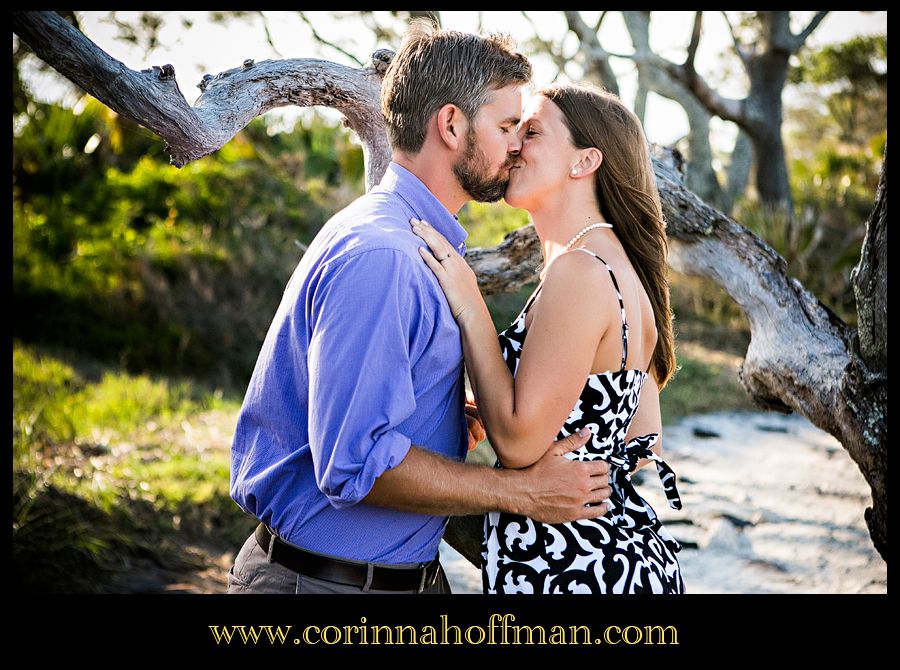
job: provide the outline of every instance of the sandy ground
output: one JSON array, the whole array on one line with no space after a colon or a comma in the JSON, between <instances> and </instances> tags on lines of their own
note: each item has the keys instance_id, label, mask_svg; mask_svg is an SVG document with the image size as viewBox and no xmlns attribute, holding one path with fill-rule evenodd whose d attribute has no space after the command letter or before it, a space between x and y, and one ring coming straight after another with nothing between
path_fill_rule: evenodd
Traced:
<instances>
[{"instance_id":1,"label":"sandy ground","mask_svg":"<svg viewBox=\"0 0 900 670\"><path fill-rule=\"evenodd\" d=\"M636 486L684 548L678 555L687 593L887 593L887 567L872 545L862 513L872 500L864 477L838 442L801 416L754 412L724 412L687 417L664 429L664 458L675 471L683 505L682 511L669 508L654 467L645 468L642 482ZM441 543L442 560L455 593L481 593L481 573L445 543Z\"/></svg>"}]
</instances>

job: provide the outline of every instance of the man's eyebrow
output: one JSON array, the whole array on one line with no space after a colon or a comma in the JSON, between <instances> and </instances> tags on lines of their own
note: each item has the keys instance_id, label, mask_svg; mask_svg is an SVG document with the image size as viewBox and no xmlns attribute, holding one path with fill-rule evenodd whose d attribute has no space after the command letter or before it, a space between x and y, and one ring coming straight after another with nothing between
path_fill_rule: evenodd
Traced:
<instances>
[{"instance_id":1,"label":"man's eyebrow","mask_svg":"<svg viewBox=\"0 0 900 670\"><path fill-rule=\"evenodd\" d=\"M510 116L500 122L500 125L516 125L520 122L520 117Z\"/></svg>"}]
</instances>

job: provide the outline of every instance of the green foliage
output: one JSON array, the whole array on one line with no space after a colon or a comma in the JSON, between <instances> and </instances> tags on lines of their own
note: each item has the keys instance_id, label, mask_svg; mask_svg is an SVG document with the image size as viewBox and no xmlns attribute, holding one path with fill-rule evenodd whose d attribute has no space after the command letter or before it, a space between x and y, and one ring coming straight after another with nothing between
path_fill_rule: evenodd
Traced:
<instances>
[{"instance_id":1,"label":"green foliage","mask_svg":"<svg viewBox=\"0 0 900 670\"><path fill-rule=\"evenodd\" d=\"M57 359L42 359L14 344L13 353L13 453L14 463L31 461L31 445L41 445L56 441L72 441L77 432L68 404L68 398L80 392L85 382L72 367Z\"/></svg>"},{"instance_id":2,"label":"green foliage","mask_svg":"<svg viewBox=\"0 0 900 670\"><path fill-rule=\"evenodd\" d=\"M214 434L228 436L240 403L239 398L224 398L222 392L184 381L115 372L88 358L37 349L13 343L13 556L18 588L34 592L70 592L113 590L117 576L127 576L137 562L151 560L156 564L183 569L190 566L177 535L219 543L239 544L250 530L250 522L229 497L229 452L227 442L197 444L196 433L185 432L192 422L202 427L206 416L225 424Z\"/></svg>"},{"instance_id":3,"label":"green foliage","mask_svg":"<svg viewBox=\"0 0 900 670\"><path fill-rule=\"evenodd\" d=\"M62 491L29 473L16 470L13 474L13 590L32 593L75 592L93 592L101 589L102 574L123 569L137 552L131 534L108 515L79 497Z\"/></svg>"},{"instance_id":4,"label":"green foliage","mask_svg":"<svg viewBox=\"0 0 900 670\"><path fill-rule=\"evenodd\" d=\"M825 84L837 82L844 82L850 85L867 88L881 86L886 79L886 75L881 66L886 66L887 56L886 35L861 35L841 43L827 45L815 50L807 49L803 57L789 69L789 81L794 84L803 83Z\"/></svg>"},{"instance_id":5,"label":"green foliage","mask_svg":"<svg viewBox=\"0 0 900 670\"><path fill-rule=\"evenodd\" d=\"M502 202L494 203L482 203L473 201L466 204L458 215L459 222L469 233L466 242L467 248L485 247L494 246L500 243L507 234L530 223L530 218L526 210L514 209Z\"/></svg>"},{"instance_id":6,"label":"green foliage","mask_svg":"<svg viewBox=\"0 0 900 670\"><path fill-rule=\"evenodd\" d=\"M739 409L757 409L751 397L742 387L737 374L739 358L724 356L716 351L697 346L681 346L676 342L677 371L660 395L660 410L664 427L677 419L688 415Z\"/></svg>"},{"instance_id":7,"label":"green foliage","mask_svg":"<svg viewBox=\"0 0 900 670\"><path fill-rule=\"evenodd\" d=\"M488 307L494 326L498 333L508 327L515 320L536 287L536 283L530 283L525 285L518 291L514 293L497 293L485 297L485 301Z\"/></svg>"},{"instance_id":8,"label":"green foliage","mask_svg":"<svg viewBox=\"0 0 900 670\"><path fill-rule=\"evenodd\" d=\"M137 369L204 375L239 386L248 378L272 314L299 255L297 242L308 243L328 216L362 192L362 153L343 128L330 125L318 116L280 131L266 118L257 119L216 154L177 170L166 163L159 139L86 96L72 111L56 105L29 103L29 113L14 118L13 201L13 288L14 336L30 342L64 346Z\"/></svg>"},{"instance_id":9,"label":"green foliage","mask_svg":"<svg viewBox=\"0 0 900 670\"><path fill-rule=\"evenodd\" d=\"M13 439L16 457L27 457L27 445L49 445L93 439L102 433L124 435L142 428L149 422L169 422L196 412L219 409L226 405L221 390L210 392L188 380L177 380L115 372L70 356L66 358L24 346L15 341L13 349Z\"/></svg>"}]
</instances>

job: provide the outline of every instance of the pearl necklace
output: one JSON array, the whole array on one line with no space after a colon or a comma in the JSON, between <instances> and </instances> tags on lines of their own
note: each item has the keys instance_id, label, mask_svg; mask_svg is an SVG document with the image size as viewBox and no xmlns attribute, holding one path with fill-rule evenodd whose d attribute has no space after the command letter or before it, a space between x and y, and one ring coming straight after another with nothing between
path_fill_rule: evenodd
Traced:
<instances>
[{"instance_id":1,"label":"pearl necklace","mask_svg":"<svg viewBox=\"0 0 900 670\"><path fill-rule=\"evenodd\" d=\"M608 223L596 223L587 226L584 228L569 241L565 248L565 251L570 250L571 246L576 243L579 239L592 230L603 227L613 228L613 225ZM544 268L542 263L535 268L535 271L539 273L540 280L543 281L546 271L550 267Z\"/></svg>"},{"instance_id":2,"label":"pearl necklace","mask_svg":"<svg viewBox=\"0 0 900 670\"><path fill-rule=\"evenodd\" d=\"M573 244L574 244L582 237L591 230L603 227L613 228L613 225L608 223L596 223L587 226L584 228L569 241L565 248L566 251L570 250Z\"/></svg>"}]
</instances>

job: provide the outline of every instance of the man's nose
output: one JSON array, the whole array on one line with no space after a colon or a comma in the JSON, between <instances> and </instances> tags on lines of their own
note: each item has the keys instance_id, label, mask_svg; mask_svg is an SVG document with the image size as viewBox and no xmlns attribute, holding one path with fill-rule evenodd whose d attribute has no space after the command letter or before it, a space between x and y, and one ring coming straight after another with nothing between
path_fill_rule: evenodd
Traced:
<instances>
[{"instance_id":1,"label":"man's nose","mask_svg":"<svg viewBox=\"0 0 900 670\"><path fill-rule=\"evenodd\" d=\"M508 151L512 156L518 157L522 147L522 138L516 132L510 142L510 146Z\"/></svg>"}]
</instances>

